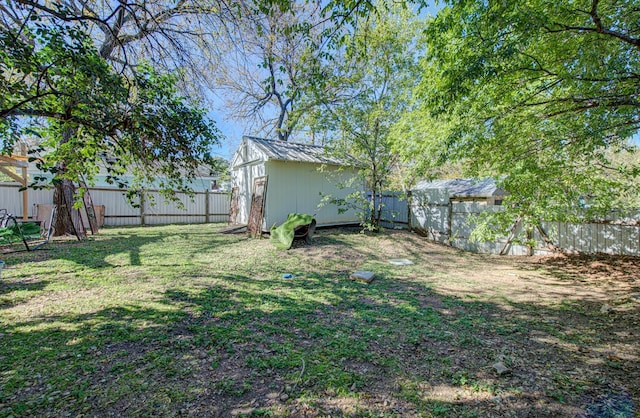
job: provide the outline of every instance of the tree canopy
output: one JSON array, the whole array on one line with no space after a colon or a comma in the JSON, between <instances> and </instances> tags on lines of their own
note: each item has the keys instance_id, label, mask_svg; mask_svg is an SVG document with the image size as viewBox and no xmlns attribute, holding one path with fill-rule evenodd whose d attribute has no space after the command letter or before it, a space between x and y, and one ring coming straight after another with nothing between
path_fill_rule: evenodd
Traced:
<instances>
[{"instance_id":1,"label":"tree canopy","mask_svg":"<svg viewBox=\"0 0 640 418\"><path fill-rule=\"evenodd\" d=\"M637 195L639 167L610 157L629 148L629 138L640 129L640 108L638 98L640 75L640 10L634 1L535 0L524 2L484 2L462 0L450 2L428 23L426 31L427 50L422 65L423 78L416 92L420 109L405 120L405 127L412 126L416 130L405 129L406 137L397 144L397 150L427 173L433 166L449 161L463 161L468 175L497 177L510 193L506 203L510 213L517 212L532 219L573 219L582 215L593 216L638 203L631 197ZM578 204L582 197L590 203L586 208Z\"/></svg>"},{"instance_id":2,"label":"tree canopy","mask_svg":"<svg viewBox=\"0 0 640 418\"><path fill-rule=\"evenodd\" d=\"M285 141L299 134L305 127L302 119L321 104L313 98L314 85L318 79L327 75L321 65L335 55L358 25L359 19L367 21L375 9L371 1L285 2L265 0L247 4L228 32L229 37L221 54L224 64L216 74L215 81L234 119L242 121L254 135L274 136Z\"/></svg>"},{"instance_id":3,"label":"tree canopy","mask_svg":"<svg viewBox=\"0 0 640 418\"><path fill-rule=\"evenodd\" d=\"M295 122L290 116L293 100L299 95L298 78L287 81L279 75L292 75L288 68L301 68L297 47L290 50L288 41L308 43L311 26L305 14L295 21L285 22L295 8L291 2L264 0L231 3L215 0L189 0L101 1L67 0L52 2L37 0L3 0L0 4L0 30L6 50L2 52L2 77L5 82L0 93L0 126L3 152L9 152L16 141L31 135L29 143L40 145L31 152L46 150L46 156L38 165L51 173L56 187L53 203L70 208L76 195L74 182L90 183L101 165L105 165L111 180L117 182L120 175L133 172L142 183L153 178L159 180L170 197L172 190L183 190L200 162L210 161L211 145L219 141L220 134L193 97L205 97L204 90L211 92L213 76L222 64L219 59L223 46L237 40L233 35L244 21L261 23L257 32L284 37L285 42L266 43L261 63L269 72L263 83L267 97L259 103L278 101L280 115L276 131L287 137ZM327 22L345 24L367 9L368 1L332 2L315 6ZM56 228L60 234L76 229L67 211L59 211ZM295 56L283 64L276 55L281 52L288 56L292 50Z\"/></svg>"},{"instance_id":4,"label":"tree canopy","mask_svg":"<svg viewBox=\"0 0 640 418\"><path fill-rule=\"evenodd\" d=\"M213 123L206 118L204 110L178 92L176 87L177 75L160 74L142 62L129 74L117 73L100 54L83 23L70 24L63 19L44 17L32 9L23 13L21 25L0 25L0 64L2 81L0 87L0 131L4 153L11 152L14 143L25 135L39 138L39 147L30 151L43 151L45 158L39 162L40 167L52 173L54 182L91 180L101 166L105 166L114 180L126 172L137 172L144 178L163 176L167 189L182 189L194 170L208 154L212 145L218 141L218 133Z\"/></svg>"},{"instance_id":5,"label":"tree canopy","mask_svg":"<svg viewBox=\"0 0 640 418\"><path fill-rule=\"evenodd\" d=\"M317 106L308 106L306 121L316 136L321 137L330 151L351 157L361 169L370 198L366 206L366 226L375 229L379 229L382 208L381 193L390 187L390 178L398 166L397 155L391 152L393 126L410 107L410 92L417 79L417 58L416 43L418 36L418 27L412 12L400 6L390 7L380 4L375 12L367 20L360 22L354 32L343 37L342 46L331 59L323 61L319 68L319 74L314 81L309 100Z\"/></svg>"},{"instance_id":6,"label":"tree canopy","mask_svg":"<svg viewBox=\"0 0 640 418\"><path fill-rule=\"evenodd\" d=\"M301 114L296 107L309 85L308 81L313 75L320 50L313 45L320 39L321 27L314 27L313 22L318 23L322 18L322 8L316 4L292 4L283 9L276 7L261 9L240 16L230 35L233 42L227 43L227 50L223 55L225 64L216 75L216 82L233 112L233 117L250 126L255 134L267 136L273 135L286 142L295 131Z\"/></svg>"},{"instance_id":7,"label":"tree canopy","mask_svg":"<svg viewBox=\"0 0 640 418\"><path fill-rule=\"evenodd\" d=\"M495 176L510 193L505 203L508 217L516 213L534 221L602 215L611 209L638 206L638 159L626 153L635 147L629 140L640 128L638 89L640 74L640 10L632 0L534 0L523 2L446 1L436 17L425 20L423 40L416 40L413 2L400 2L391 19L386 4L367 1L296 2L260 0L230 4L219 0L83 1L4 0L0 5L0 77L0 124L4 153L24 133L46 138L42 145L51 151L44 166L59 179L71 180L95 174L98 161L106 160L114 178L130 167L142 166L144 174L167 176L169 188L179 187L178 177L187 177L221 136L196 100L198 90L219 88L218 82L239 94L234 110L259 116L283 140L306 126L345 148L372 169L368 184L378 190L385 187L397 155L413 168L413 178L443 173L442 166L461 168L467 176ZM221 77L213 76L231 51L241 58ZM420 56L419 77L414 69Z\"/></svg>"}]
</instances>

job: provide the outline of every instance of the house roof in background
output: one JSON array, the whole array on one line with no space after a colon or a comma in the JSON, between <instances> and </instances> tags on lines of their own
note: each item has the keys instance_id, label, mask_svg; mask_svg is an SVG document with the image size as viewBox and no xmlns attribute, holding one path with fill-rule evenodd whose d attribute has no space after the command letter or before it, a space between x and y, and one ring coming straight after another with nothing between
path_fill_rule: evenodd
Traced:
<instances>
[{"instance_id":1,"label":"house roof in background","mask_svg":"<svg viewBox=\"0 0 640 418\"><path fill-rule=\"evenodd\" d=\"M342 165L351 166L355 165L355 161L352 161L348 158L341 158L329 155L323 146L312 145L253 137L245 135L244 140L253 142L259 150L263 152L268 160L287 161L305 162L323 164Z\"/></svg>"},{"instance_id":2,"label":"house roof in background","mask_svg":"<svg viewBox=\"0 0 640 418\"><path fill-rule=\"evenodd\" d=\"M484 197L503 196L507 194L505 190L498 187L495 180L490 178L484 179L452 179L428 181L419 181L413 190L438 189L447 189L449 193L450 197Z\"/></svg>"},{"instance_id":3,"label":"house roof in background","mask_svg":"<svg viewBox=\"0 0 640 418\"><path fill-rule=\"evenodd\" d=\"M196 177L208 177L215 178L219 177L219 173L216 172L210 165L206 164L203 163L198 166L194 171Z\"/></svg>"}]
</instances>

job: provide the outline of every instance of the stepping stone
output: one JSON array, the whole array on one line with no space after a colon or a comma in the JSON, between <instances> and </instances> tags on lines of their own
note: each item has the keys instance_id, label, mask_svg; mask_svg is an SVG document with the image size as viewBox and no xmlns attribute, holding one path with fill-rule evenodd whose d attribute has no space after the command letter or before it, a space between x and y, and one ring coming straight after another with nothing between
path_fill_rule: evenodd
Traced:
<instances>
[{"instance_id":1,"label":"stepping stone","mask_svg":"<svg viewBox=\"0 0 640 418\"><path fill-rule=\"evenodd\" d=\"M412 265L414 264L411 260L405 259L389 259L388 262L393 265L400 266Z\"/></svg>"},{"instance_id":2,"label":"stepping stone","mask_svg":"<svg viewBox=\"0 0 640 418\"><path fill-rule=\"evenodd\" d=\"M357 281L360 281L366 283L370 283L374 280L375 273L370 271L359 270L351 274L350 279Z\"/></svg>"},{"instance_id":3,"label":"stepping stone","mask_svg":"<svg viewBox=\"0 0 640 418\"><path fill-rule=\"evenodd\" d=\"M492 366L498 375L499 376L503 376L511 373L511 370L507 367L502 362L498 362L492 365Z\"/></svg>"}]
</instances>

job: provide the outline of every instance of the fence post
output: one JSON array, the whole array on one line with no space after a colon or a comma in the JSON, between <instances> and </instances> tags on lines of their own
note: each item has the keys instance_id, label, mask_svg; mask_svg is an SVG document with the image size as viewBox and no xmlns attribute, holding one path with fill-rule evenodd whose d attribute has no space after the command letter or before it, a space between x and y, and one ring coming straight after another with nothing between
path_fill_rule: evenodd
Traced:
<instances>
[{"instance_id":1,"label":"fence post","mask_svg":"<svg viewBox=\"0 0 640 418\"><path fill-rule=\"evenodd\" d=\"M447 206L448 210L448 237L449 245L452 246L452 242L453 236L452 227L453 209L453 205L450 197L448 197L448 202ZM447 193L448 195L448 190Z\"/></svg>"},{"instance_id":2,"label":"fence post","mask_svg":"<svg viewBox=\"0 0 640 418\"><path fill-rule=\"evenodd\" d=\"M140 223L143 227L145 224L145 195L144 190L140 190Z\"/></svg>"},{"instance_id":3,"label":"fence post","mask_svg":"<svg viewBox=\"0 0 640 418\"><path fill-rule=\"evenodd\" d=\"M22 194L22 212L23 210L22 218L24 221L28 221L28 190L27 188L28 184L27 177L28 175L27 166L23 166L21 169L22 179L22 185L25 189L21 192ZM21 146L20 156L27 156L27 146L23 143Z\"/></svg>"},{"instance_id":4,"label":"fence post","mask_svg":"<svg viewBox=\"0 0 640 418\"><path fill-rule=\"evenodd\" d=\"M412 199L412 191L408 189L407 194L407 226L409 231L412 231Z\"/></svg>"},{"instance_id":5,"label":"fence post","mask_svg":"<svg viewBox=\"0 0 640 418\"><path fill-rule=\"evenodd\" d=\"M210 190L206 188L205 193L205 223L209 223L210 221Z\"/></svg>"}]
</instances>

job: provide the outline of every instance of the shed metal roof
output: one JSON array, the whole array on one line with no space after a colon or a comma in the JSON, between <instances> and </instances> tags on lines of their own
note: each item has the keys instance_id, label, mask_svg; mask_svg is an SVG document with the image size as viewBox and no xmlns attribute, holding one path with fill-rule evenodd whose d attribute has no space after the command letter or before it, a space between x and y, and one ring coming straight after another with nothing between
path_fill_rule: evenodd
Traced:
<instances>
[{"instance_id":1,"label":"shed metal roof","mask_svg":"<svg viewBox=\"0 0 640 418\"><path fill-rule=\"evenodd\" d=\"M263 152L268 160L289 161L306 162L322 164L344 165L351 166L355 165L355 161L351 161L347 158L340 158L329 155L324 147L315 145L297 143L278 140L272 140L248 136L244 136L244 140L253 142L261 152Z\"/></svg>"},{"instance_id":2,"label":"shed metal roof","mask_svg":"<svg viewBox=\"0 0 640 418\"><path fill-rule=\"evenodd\" d=\"M421 181L415 186L414 190L436 189L448 189L450 197L482 197L503 196L507 194L505 190L498 187L495 180L490 178L484 179L454 179L427 181Z\"/></svg>"}]
</instances>

